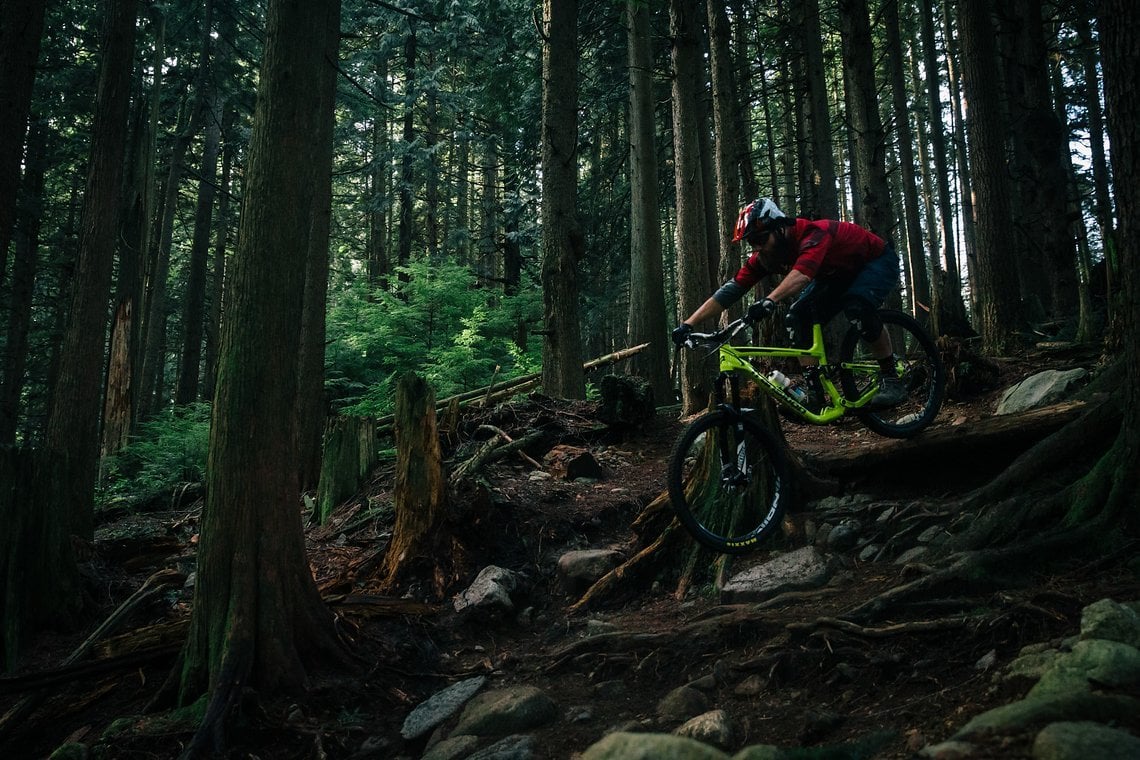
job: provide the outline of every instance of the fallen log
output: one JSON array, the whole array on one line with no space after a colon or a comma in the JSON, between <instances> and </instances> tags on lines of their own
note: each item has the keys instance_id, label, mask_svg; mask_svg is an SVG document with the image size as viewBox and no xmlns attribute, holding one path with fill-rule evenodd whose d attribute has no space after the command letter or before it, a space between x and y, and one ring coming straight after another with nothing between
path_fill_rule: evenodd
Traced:
<instances>
[{"instance_id":1,"label":"fallen log","mask_svg":"<svg viewBox=\"0 0 1140 760\"><path fill-rule=\"evenodd\" d=\"M515 378L444 398L436 402L437 413L444 412L451 404L488 406L502 399L539 387L541 383L541 373L532 373ZM639 353L649 346L649 342L619 350L583 363L583 370L587 372L598 367L619 362ZM376 421L377 435L390 434L395 418L393 414L380 418Z\"/></svg>"},{"instance_id":2,"label":"fallen log","mask_svg":"<svg viewBox=\"0 0 1140 760\"><path fill-rule=\"evenodd\" d=\"M968 424L933 427L914 438L903 440L870 439L825 453L800 452L807 466L819 474L835 477L856 476L875 477L875 468L890 467L894 473L909 468L916 470L943 469L948 461L960 462L964 455L993 467L1007 464L1018 454L1077 418L1087 410L1085 402L1075 401L1038 408L1015 414L991 416Z\"/></svg>"}]
</instances>

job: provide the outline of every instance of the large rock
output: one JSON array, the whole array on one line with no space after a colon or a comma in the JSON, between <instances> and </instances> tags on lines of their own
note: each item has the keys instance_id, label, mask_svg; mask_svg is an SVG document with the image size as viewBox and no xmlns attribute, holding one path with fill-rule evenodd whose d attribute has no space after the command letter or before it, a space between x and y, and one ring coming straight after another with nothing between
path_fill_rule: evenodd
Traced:
<instances>
[{"instance_id":1,"label":"large rock","mask_svg":"<svg viewBox=\"0 0 1140 760\"><path fill-rule=\"evenodd\" d=\"M1102 599L1084 608L1081 621L1081 639L1103 639L1118 642L1140 648L1140 614L1130 606L1120 604L1110 599Z\"/></svg>"},{"instance_id":2,"label":"large rock","mask_svg":"<svg viewBox=\"0 0 1140 760\"><path fill-rule=\"evenodd\" d=\"M587 749L581 756L581 760L729 760L729 755L715 748L692 739L672 735L617 732L610 734Z\"/></svg>"},{"instance_id":3,"label":"large rock","mask_svg":"<svg viewBox=\"0 0 1140 760\"><path fill-rule=\"evenodd\" d=\"M1032 749L1032 757L1036 760L1091 760L1095 758L1115 759L1140 758L1140 739L1122 730L1091 722L1058 722L1049 725L1037 734Z\"/></svg>"},{"instance_id":4,"label":"large rock","mask_svg":"<svg viewBox=\"0 0 1140 760\"><path fill-rule=\"evenodd\" d=\"M691 738L726 750L730 749L734 741L735 731L733 724L725 710L714 710L694 717L674 731L675 735Z\"/></svg>"},{"instance_id":5,"label":"large rock","mask_svg":"<svg viewBox=\"0 0 1140 760\"><path fill-rule=\"evenodd\" d=\"M558 564L558 576L563 587L568 594L579 594L619 564L622 559L622 553L611 549L595 549L593 550L578 550L567 552L560 557Z\"/></svg>"},{"instance_id":6,"label":"large rock","mask_svg":"<svg viewBox=\"0 0 1140 760\"><path fill-rule=\"evenodd\" d=\"M1088 378L1089 372L1082 368L1066 371L1048 370L1032 375L1006 390L998 403L996 414L1010 414L1059 402L1068 397L1074 388Z\"/></svg>"},{"instance_id":7,"label":"large rock","mask_svg":"<svg viewBox=\"0 0 1140 760\"><path fill-rule=\"evenodd\" d=\"M521 584L521 579L518 574L503 568L491 565L483 569L469 587L455 597L453 601L456 612L468 613L479 611L484 613L497 614L514 612L514 604L510 596Z\"/></svg>"},{"instance_id":8,"label":"large rock","mask_svg":"<svg viewBox=\"0 0 1140 760\"><path fill-rule=\"evenodd\" d=\"M452 685L434 695L416 707L406 718L400 733L406 739L413 739L425 734L444 722L457 712L464 704L482 688L486 681L485 676L477 676Z\"/></svg>"},{"instance_id":9,"label":"large rock","mask_svg":"<svg viewBox=\"0 0 1140 760\"><path fill-rule=\"evenodd\" d=\"M467 704L452 735L470 734L480 736L503 736L525 731L545 725L557 719L558 711L554 701L539 689L529 686L522 686L487 692L478 696Z\"/></svg>"},{"instance_id":10,"label":"large rock","mask_svg":"<svg viewBox=\"0 0 1140 760\"><path fill-rule=\"evenodd\" d=\"M1126 644L1100 639L1089 639L1076 642L1071 651L1057 658L1027 695L1031 698L1065 694L1089 690L1092 684L1126 689L1140 685L1140 650Z\"/></svg>"},{"instance_id":11,"label":"large rock","mask_svg":"<svg viewBox=\"0 0 1140 760\"><path fill-rule=\"evenodd\" d=\"M826 584L835 572L836 564L825 554L812 545L779 556L764 563L753 567L731 578L721 590L721 603L738 603L763 601L786 591L803 590L818 588Z\"/></svg>"}]
</instances>

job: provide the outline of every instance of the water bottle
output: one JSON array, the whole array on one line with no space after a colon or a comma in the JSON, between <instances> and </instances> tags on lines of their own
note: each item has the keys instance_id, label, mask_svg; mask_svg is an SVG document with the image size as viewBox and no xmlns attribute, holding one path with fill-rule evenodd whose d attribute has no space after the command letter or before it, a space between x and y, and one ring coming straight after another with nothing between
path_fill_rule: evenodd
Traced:
<instances>
[{"instance_id":1,"label":"water bottle","mask_svg":"<svg viewBox=\"0 0 1140 760\"><path fill-rule=\"evenodd\" d=\"M770 380L778 384L785 389L788 394L801 404L805 402L807 395L803 388L792 385L792 381L786 376L778 370L773 370L768 376Z\"/></svg>"}]
</instances>

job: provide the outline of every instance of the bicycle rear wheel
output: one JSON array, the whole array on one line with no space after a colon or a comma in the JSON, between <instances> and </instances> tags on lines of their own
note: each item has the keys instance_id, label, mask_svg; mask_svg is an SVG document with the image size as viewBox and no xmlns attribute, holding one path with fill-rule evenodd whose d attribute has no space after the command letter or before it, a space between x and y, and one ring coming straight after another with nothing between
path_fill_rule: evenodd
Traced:
<instances>
[{"instance_id":1,"label":"bicycle rear wheel","mask_svg":"<svg viewBox=\"0 0 1140 760\"><path fill-rule=\"evenodd\" d=\"M699 418L685 429L675 445L668 469L668 485L672 506L679 520L700 544L721 553L742 554L756 549L760 541L778 528L790 488L787 466L782 449L771 433L750 419L718 409Z\"/></svg>"},{"instance_id":2,"label":"bicycle rear wheel","mask_svg":"<svg viewBox=\"0 0 1140 760\"><path fill-rule=\"evenodd\" d=\"M891 337L894 353L900 363L900 374L909 390L906 400L894 407L878 410L855 410L857 417L869 428L880 435L897 438L907 438L918 434L932 422L940 410L944 395L945 371L936 345L931 337L910 315L894 310L879 310L879 315ZM840 351L840 377L843 390L848 399L858 399L877 382L878 362L870 353L853 326L845 335Z\"/></svg>"}]
</instances>

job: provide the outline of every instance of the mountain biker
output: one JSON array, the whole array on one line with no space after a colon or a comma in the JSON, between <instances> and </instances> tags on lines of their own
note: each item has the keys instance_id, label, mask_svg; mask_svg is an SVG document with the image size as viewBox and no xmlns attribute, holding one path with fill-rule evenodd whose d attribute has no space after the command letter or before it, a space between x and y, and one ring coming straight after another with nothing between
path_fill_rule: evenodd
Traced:
<instances>
[{"instance_id":1,"label":"mountain biker","mask_svg":"<svg viewBox=\"0 0 1140 760\"><path fill-rule=\"evenodd\" d=\"M810 347L812 340L813 309L820 322L825 324L842 310L879 361L879 388L867 407L882 409L898 405L906 398L907 388L897 373L890 338L876 311L899 280L899 260L892 243L851 222L787 217L771 199L759 198L739 212L732 242L746 241L752 252L734 277L723 285L671 333L674 343L682 346L695 324L721 313L736 302L767 274L783 274L783 279L765 297L748 307L747 319L754 322L773 313L778 303L796 297L789 307L786 323L797 347ZM817 386L808 389L817 404L822 393Z\"/></svg>"}]
</instances>

